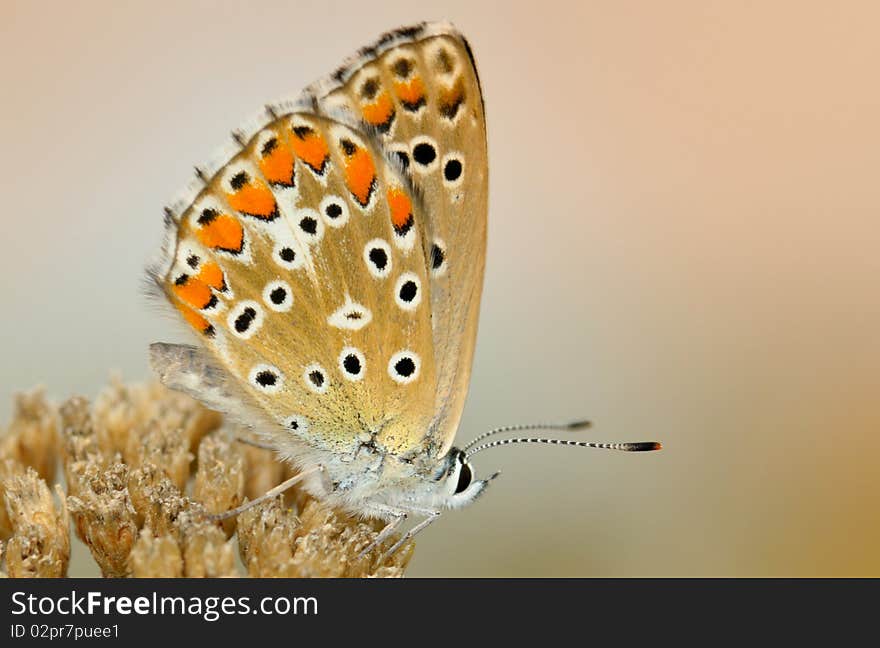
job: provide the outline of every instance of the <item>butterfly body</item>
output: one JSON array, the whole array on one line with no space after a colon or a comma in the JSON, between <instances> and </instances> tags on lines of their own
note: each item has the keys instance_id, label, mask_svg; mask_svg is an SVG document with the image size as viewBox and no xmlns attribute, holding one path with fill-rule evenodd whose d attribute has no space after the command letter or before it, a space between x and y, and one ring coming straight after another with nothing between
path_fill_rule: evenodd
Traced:
<instances>
[{"instance_id":1,"label":"butterfly body","mask_svg":"<svg viewBox=\"0 0 880 648\"><path fill-rule=\"evenodd\" d=\"M201 345L151 344L151 364L164 385L189 394L254 431L282 458L300 470L297 477L312 495L353 514L387 520L376 545L410 515L424 517L391 550L435 520L443 510L464 506L478 497L495 475L477 480L467 458L482 450L510 443L544 443L636 451L658 449L657 443L610 444L525 438L500 440L468 449L491 434L524 429L581 429L584 423L494 429L459 450L452 447L466 397L475 344L486 250L488 171L484 104L469 44L450 24L426 23L389 32L294 99L272 103L237 131L215 161L197 168L193 183L166 210L166 242L158 259L148 270L151 284L173 305Z\"/></svg>"}]
</instances>

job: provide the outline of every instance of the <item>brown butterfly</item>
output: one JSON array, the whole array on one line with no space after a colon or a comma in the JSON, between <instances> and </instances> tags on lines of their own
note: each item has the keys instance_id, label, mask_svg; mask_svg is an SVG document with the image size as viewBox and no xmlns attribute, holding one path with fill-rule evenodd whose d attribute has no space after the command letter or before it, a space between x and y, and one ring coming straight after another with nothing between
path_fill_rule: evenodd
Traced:
<instances>
[{"instance_id":1,"label":"brown butterfly","mask_svg":"<svg viewBox=\"0 0 880 648\"><path fill-rule=\"evenodd\" d=\"M151 278L201 338L201 347L153 343L150 360L163 382L252 427L279 456L299 468L299 474L262 497L226 514L232 515L300 481L310 493L336 507L389 522L373 546L386 539L410 514L423 518L390 551L432 522L445 510L471 503L497 474L477 480L468 458L486 449L512 443L546 443L633 451L659 449L659 443L596 443L537 438L510 438L476 445L490 435L526 429L579 429L588 424L517 426L492 430L460 449L452 447L466 397L476 336L486 248L488 167L484 105L474 60L466 40L448 23L425 23L388 32L296 98L271 104L239 130L215 163L197 168L195 183L166 212L167 241L160 259L150 270Z\"/></svg>"}]
</instances>

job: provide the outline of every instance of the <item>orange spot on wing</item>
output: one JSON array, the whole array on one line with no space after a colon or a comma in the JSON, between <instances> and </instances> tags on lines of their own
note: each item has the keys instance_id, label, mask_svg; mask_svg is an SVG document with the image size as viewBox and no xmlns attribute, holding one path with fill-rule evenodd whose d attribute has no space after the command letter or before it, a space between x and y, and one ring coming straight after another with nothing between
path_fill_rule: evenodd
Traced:
<instances>
[{"instance_id":1,"label":"orange spot on wing","mask_svg":"<svg viewBox=\"0 0 880 648\"><path fill-rule=\"evenodd\" d=\"M392 223L397 231L405 229L412 222L412 203L408 195L402 189L394 187L388 190L387 194L387 198L390 210Z\"/></svg>"},{"instance_id":2,"label":"orange spot on wing","mask_svg":"<svg viewBox=\"0 0 880 648\"><path fill-rule=\"evenodd\" d=\"M422 81L420 77L416 76L407 82L396 82L395 87L396 93L401 102L410 107L417 107L423 101L425 94L425 89Z\"/></svg>"},{"instance_id":3,"label":"orange spot on wing","mask_svg":"<svg viewBox=\"0 0 880 648\"><path fill-rule=\"evenodd\" d=\"M368 151L357 146L354 151L347 156L345 174L346 184L352 194L362 206L366 206L370 200L370 196L374 188L376 176L374 163Z\"/></svg>"},{"instance_id":4,"label":"orange spot on wing","mask_svg":"<svg viewBox=\"0 0 880 648\"><path fill-rule=\"evenodd\" d=\"M198 309L202 309L208 306L215 298L209 286L198 278L192 277L186 277L183 281L175 282L173 289L176 295L183 301L194 308Z\"/></svg>"},{"instance_id":5,"label":"orange spot on wing","mask_svg":"<svg viewBox=\"0 0 880 648\"><path fill-rule=\"evenodd\" d=\"M310 129L306 129L302 135L295 133L291 138L291 146L296 156L311 167L316 173L322 173L324 166L329 155L329 148L323 137Z\"/></svg>"},{"instance_id":6,"label":"orange spot on wing","mask_svg":"<svg viewBox=\"0 0 880 648\"><path fill-rule=\"evenodd\" d=\"M175 303L176 306L186 321L195 329L207 335L213 334L213 327L205 317L181 303Z\"/></svg>"},{"instance_id":7,"label":"orange spot on wing","mask_svg":"<svg viewBox=\"0 0 880 648\"><path fill-rule=\"evenodd\" d=\"M372 125L377 126L388 124L393 116L394 110L392 100L387 92L383 92L373 103L365 105L361 111L365 120Z\"/></svg>"},{"instance_id":8,"label":"orange spot on wing","mask_svg":"<svg viewBox=\"0 0 880 648\"><path fill-rule=\"evenodd\" d=\"M265 184L258 180L251 180L248 184L244 185L234 193L227 194L228 203L236 210L245 214L268 220L272 220L277 217L277 206L272 192Z\"/></svg>"},{"instance_id":9,"label":"orange spot on wing","mask_svg":"<svg viewBox=\"0 0 880 648\"><path fill-rule=\"evenodd\" d=\"M262 157L259 163L260 168L265 178L272 183L291 187L294 183L294 161L292 152L285 142L276 141L276 143L269 154Z\"/></svg>"},{"instance_id":10,"label":"orange spot on wing","mask_svg":"<svg viewBox=\"0 0 880 648\"><path fill-rule=\"evenodd\" d=\"M233 217L226 214L220 214L208 222L202 224L196 232L201 243L210 249L219 249L234 253L238 253L242 251L244 234L242 225Z\"/></svg>"},{"instance_id":11,"label":"orange spot on wing","mask_svg":"<svg viewBox=\"0 0 880 648\"><path fill-rule=\"evenodd\" d=\"M204 263L197 277L198 280L219 291L226 290L226 285L224 273L218 264L212 261Z\"/></svg>"}]
</instances>

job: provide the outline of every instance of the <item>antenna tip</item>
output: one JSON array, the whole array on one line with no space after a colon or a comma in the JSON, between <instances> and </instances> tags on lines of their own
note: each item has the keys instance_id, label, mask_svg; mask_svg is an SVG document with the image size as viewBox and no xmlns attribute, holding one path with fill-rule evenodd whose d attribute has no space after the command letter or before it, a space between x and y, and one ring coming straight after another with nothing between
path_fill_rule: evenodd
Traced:
<instances>
[{"instance_id":1,"label":"antenna tip","mask_svg":"<svg viewBox=\"0 0 880 648\"><path fill-rule=\"evenodd\" d=\"M592 422L588 420L581 420L579 421L575 421L568 424L566 428L574 430L577 429L584 429L592 427Z\"/></svg>"},{"instance_id":2,"label":"antenna tip","mask_svg":"<svg viewBox=\"0 0 880 648\"><path fill-rule=\"evenodd\" d=\"M662 449L662 444L659 442L641 442L632 445L637 446L633 448L636 451L654 451Z\"/></svg>"}]
</instances>

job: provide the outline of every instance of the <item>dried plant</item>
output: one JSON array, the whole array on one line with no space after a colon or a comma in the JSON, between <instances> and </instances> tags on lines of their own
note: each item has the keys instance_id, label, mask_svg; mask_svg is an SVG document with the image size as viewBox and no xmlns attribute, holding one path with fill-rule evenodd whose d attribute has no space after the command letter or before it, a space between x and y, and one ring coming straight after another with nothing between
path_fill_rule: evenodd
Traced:
<instances>
[{"instance_id":1,"label":"dried plant","mask_svg":"<svg viewBox=\"0 0 880 648\"><path fill-rule=\"evenodd\" d=\"M188 398L155 384L127 385L116 379L96 397L93 407L84 397L70 398L57 411L39 390L16 396L14 418L0 443L0 549L8 576L66 576L70 552L69 517L78 538L85 544L105 577L224 577L245 574L256 577L402 577L415 546L410 541L382 565L379 558L396 537L361 559L358 554L374 540L382 524L357 520L326 507L297 488L218 524L208 514L222 512L255 498L290 476L288 467L276 461L271 452L234 441L234 431L222 428L222 418ZM53 482L60 462L67 491L56 485L57 503L46 483Z\"/></svg>"},{"instance_id":2,"label":"dried plant","mask_svg":"<svg viewBox=\"0 0 880 648\"><path fill-rule=\"evenodd\" d=\"M69 520L63 492L57 485L56 490L61 505L56 506L50 490L34 469L29 467L24 474L16 475L7 481L4 495L6 511L12 526L12 533L6 544L6 569L10 577L60 577L66 575L70 553Z\"/></svg>"}]
</instances>

